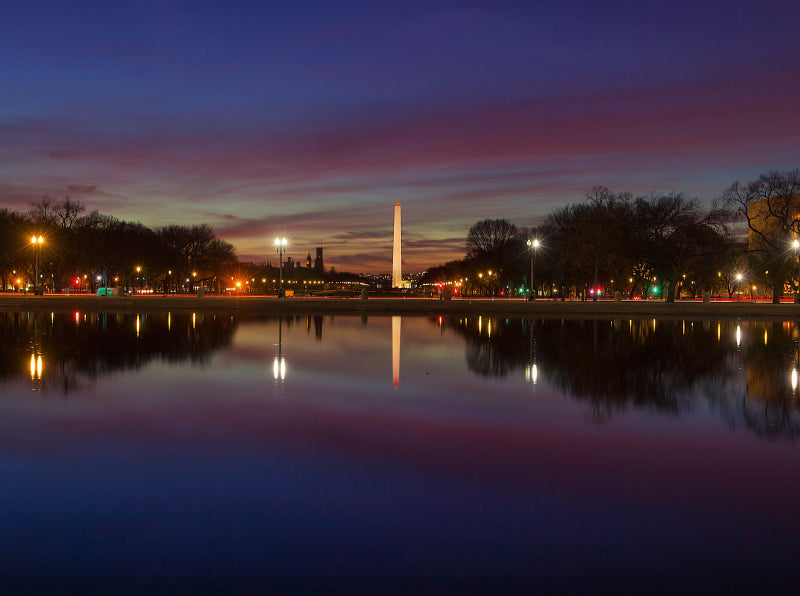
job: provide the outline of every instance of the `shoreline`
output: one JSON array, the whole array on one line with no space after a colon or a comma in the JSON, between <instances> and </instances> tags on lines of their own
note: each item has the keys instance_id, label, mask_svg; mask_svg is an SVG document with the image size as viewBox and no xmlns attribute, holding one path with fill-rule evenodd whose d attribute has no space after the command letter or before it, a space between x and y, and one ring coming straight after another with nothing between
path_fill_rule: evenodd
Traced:
<instances>
[{"instance_id":1,"label":"shoreline","mask_svg":"<svg viewBox=\"0 0 800 596\"><path fill-rule=\"evenodd\" d=\"M577 317L615 318L621 316L644 317L717 317L793 318L800 317L800 304L784 303L717 301L706 303L699 301L678 301L674 302L633 300L617 302L611 300L587 301L566 301L540 300L529 302L519 299L460 298L451 300L406 297L390 298L337 298L295 297L280 299L274 296L211 296L199 297L191 295L166 296L100 297L91 294L73 295L52 294L41 296L14 294L0 294L0 310L11 311L29 310L38 311L82 310L96 312L186 311L264 315L315 314L372 315L487 315L517 317L542 317L546 318Z\"/></svg>"}]
</instances>

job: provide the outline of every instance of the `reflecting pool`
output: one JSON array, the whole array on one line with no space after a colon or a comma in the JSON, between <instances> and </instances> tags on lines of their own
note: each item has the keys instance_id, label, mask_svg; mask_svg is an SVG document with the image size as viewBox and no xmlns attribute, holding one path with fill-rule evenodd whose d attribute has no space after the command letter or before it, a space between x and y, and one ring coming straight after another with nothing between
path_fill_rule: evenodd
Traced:
<instances>
[{"instance_id":1,"label":"reflecting pool","mask_svg":"<svg viewBox=\"0 0 800 596\"><path fill-rule=\"evenodd\" d=\"M618 320L308 316L265 319L195 313L136 314L0 312L0 516L0 581L5 589L68 589L232 591L331 589L350 585L371 591L450 586L465 590L665 592L691 587L718 592L752 587L788 590L798 578L800 511L800 401L797 376L800 341L797 321L677 320Z\"/></svg>"}]
</instances>

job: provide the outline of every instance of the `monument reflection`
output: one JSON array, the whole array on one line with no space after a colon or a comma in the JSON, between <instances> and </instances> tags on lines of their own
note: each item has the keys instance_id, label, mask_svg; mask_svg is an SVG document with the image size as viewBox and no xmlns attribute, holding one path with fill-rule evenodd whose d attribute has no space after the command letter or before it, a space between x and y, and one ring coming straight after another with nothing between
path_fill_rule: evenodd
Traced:
<instances>
[{"instance_id":1,"label":"monument reflection","mask_svg":"<svg viewBox=\"0 0 800 596\"><path fill-rule=\"evenodd\" d=\"M455 337L463 341L466 369L476 376L501 379L513 377L535 389L553 387L570 399L588 403L592 419L603 422L631 408L676 415L703 407L735 427L746 427L760 436L793 438L800 435L800 397L797 378L800 367L800 329L796 321L519 319L486 317L430 318L430 324L404 326L401 317L362 317L360 326L352 325L353 318L339 317L346 325L335 325L333 317L304 315L264 319L196 313L52 313L16 312L0 314L0 379L27 377L32 390L68 394L77 390L79 377L92 379L126 369L138 370L154 359L164 363L188 362L204 366L216 351L231 348L238 328L248 328L254 345L275 346L262 361L277 384L288 383L287 350L295 360L297 374L312 375L326 366L335 366L357 384L364 359L349 361L342 346L343 337L354 348L391 364L393 387L399 389L402 333L410 334L411 346L436 343L452 360ZM307 340L317 346L309 358L308 346L292 345L300 337L292 330L304 327ZM324 325L333 325L331 330L323 337ZM403 378L416 371L410 367Z\"/></svg>"}]
</instances>

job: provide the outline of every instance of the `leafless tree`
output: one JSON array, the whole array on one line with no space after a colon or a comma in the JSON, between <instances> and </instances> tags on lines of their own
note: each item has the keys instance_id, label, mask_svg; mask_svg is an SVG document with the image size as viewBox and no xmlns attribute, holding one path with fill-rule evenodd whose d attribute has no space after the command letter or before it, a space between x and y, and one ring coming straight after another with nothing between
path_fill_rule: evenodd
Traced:
<instances>
[{"instance_id":1,"label":"leafless tree","mask_svg":"<svg viewBox=\"0 0 800 596\"><path fill-rule=\"evenodd\" d=\"M473 225L469 231L466 242L467 256L472 257L488 254L503 250L519 236L519 232L516 226L504 219L486 219Z\"/></svg>"},{"instance_id":2,"label":"leafless tree","mask_svg":"<svg viewBox=\"0 0 800 596\"><path fill-rule=\"evenodd\" d=\"M778 302L783 292L783 285L794 269L790 260L792 256L790 241L800 235L800 168L783 172L773 171L763 174L749 183L734 182L723 194L726 203L735 209L741 221L747 222L749 241L748 251L751 256L751 263L759 274L763 271L773 290L773 302Z\"/></svg>"}]
</instances>

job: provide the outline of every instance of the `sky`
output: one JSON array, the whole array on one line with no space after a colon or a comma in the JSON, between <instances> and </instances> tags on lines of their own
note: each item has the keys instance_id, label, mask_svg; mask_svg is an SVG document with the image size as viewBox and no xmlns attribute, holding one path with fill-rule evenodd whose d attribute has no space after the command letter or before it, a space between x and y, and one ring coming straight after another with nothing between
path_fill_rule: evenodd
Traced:
<instances>
[{"instance_id":1,"label":"sky","mask_svg":"<svg viewBox=\"0 0 800 596\"><path fill-rule=\"evenodd\" d=\"M323 245L326 268L377 273L391 271L393 210L397 199L402 204L404 272L419 271L463 256L469 226L485 218L502 218L529 229L558 207L579 201L596 184L637 193L682 191L706 203L719 196L734 180L748 181L769 170L800 167L800 4L795 1L614 1L370 2L39 1L0 3L0 208L24 210L43 196L72 197L92 210L150 226L208 224L247 261L276 261L274 237L288 237L288 255L299 261Z\"/></svg>"}]
</instances>

